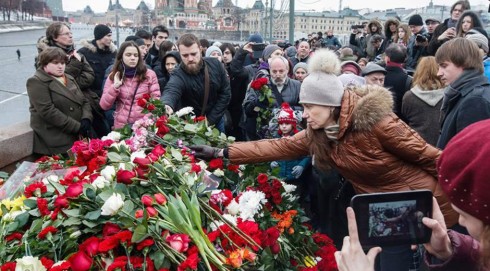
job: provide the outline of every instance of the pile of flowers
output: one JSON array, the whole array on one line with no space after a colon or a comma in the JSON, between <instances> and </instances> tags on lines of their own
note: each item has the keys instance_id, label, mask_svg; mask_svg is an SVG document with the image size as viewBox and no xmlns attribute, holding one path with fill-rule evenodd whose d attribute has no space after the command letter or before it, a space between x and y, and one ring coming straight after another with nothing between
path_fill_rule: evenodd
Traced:
<instances>
[{"instance_id":1,"label":"pile of flowers","mask_svg":"<svg viewBox=\"0 0 490 271\"><path fill-rule=\"evenodd\" d=\"M76 142L71 149L72 158L46 157L38 161L42 178L31 178L19 194L0 203L1 222L0 227L0 270L72 270L76 271L99 270L337 270L333 254L336 248L327 236L312 231L294 193L296 187L286 184L276 177L257 172L257 168L234 165L223 159L214 159L208 162L197 160L189 146L197 144L224 146L234 140L208 126L205 119L193 116L189 107L167 117L159 101L145 97L139 102L149 114L131 127L126 127L103 138Z\"/></svg>"}]
</instances>

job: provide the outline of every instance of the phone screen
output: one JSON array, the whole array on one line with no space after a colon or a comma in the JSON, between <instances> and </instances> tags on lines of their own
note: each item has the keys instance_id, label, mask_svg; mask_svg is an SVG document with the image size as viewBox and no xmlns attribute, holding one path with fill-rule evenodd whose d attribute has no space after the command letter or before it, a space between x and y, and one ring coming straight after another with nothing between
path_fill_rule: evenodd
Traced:
<instances>
[{"instance_id":1,"label":"phone screen","mask_svg":"<svg viewBox=\"0 0 490 271\"><path fill-rule=\"evenodd\" d=\"M422 222L422 217L432 217L432 193L427 190L390 193L381 193L361 195L356 196L352 199L352 203L356 216L360 241L362 245L371 246L377 245L384 246L406 244L415 244L428 242L430 238L431 232Z\"/></svg>"}]
</instances>

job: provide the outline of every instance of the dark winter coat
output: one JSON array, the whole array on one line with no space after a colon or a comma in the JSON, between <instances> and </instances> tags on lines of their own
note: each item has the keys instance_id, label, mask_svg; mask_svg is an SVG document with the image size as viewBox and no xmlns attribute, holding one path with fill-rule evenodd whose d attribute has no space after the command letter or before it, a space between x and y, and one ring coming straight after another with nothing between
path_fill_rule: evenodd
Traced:
<instances>
[{"instance_id":1,"label":"dark winter coat","mask_svg":"<svg viewBox=\"0 0 490 271\"><path fill-rule=\"evenodd\" d=\"M157 76L160 89L162 93L166 85L169 80L171 75L168 71L165 64L166 60L168 57L172 57L176 60L177 64L176 69L181 62L181 58L180 55L178 51L171 51L167 52L158 66L154 67L154 71Z\"/></svg>"},{"instance_id":2,"label":"dark winter coat","mask_svg":"<svg viewBox=\"0 0 490 271\"><path fill-rule=\"evenodd\" d=\"M175 69L163 92L162 101L165 105L168 105L175 111L183 107L192 106L196 114L201 114L205 92L204 83L204 65L208 65L210 83L209 88L209 96L206 107L205 115L209 123L213 125L218 123L223 116L231 98L231 93L229 81L226 71L222 63L214 58L207 58L203 58L204 63L198 75L191 75L185 72L182 67Z\"/></svg>"},{"instance_id":3,"label":"dark winter coat","mask_svg":"<svg viewBox=\"0 0 490 271\"><path fill-rule=\"evenodd\" d=\"M428 144L413 130L392 113L393 101L391 93L386 89L378 87L368 87L364 89L357 89L356 92L346 90L342 99L339 126L338 142L328 141L332 146L328 159L330 165L338 170L340 174L352 183L357 193L387 192L426 189L431 190L438 201L448 226L455 224L458 216L449 203L437 181L436 162L441 152L436 148ZM306 131L302 131L291 137L277 139L234 143L228 146L229 161L235 164L253 163L286 159L296 159L310 154Z\"/></svg>"},{"instance_id":4,"label":"dark winter coat","mask_svg":"<svg viewBox=\"0 0 490 271\"><path fill-rule=\"evenodd\" d=\"M439 131L440 109L442 105L442 99L444 95L444 89L428 90L421 90L418 86L414 86L411 90L407 91L403 97L401 112L403 118L410 127L419 133L422 138L432 145L435 146L439 137Z\"/></svg>"},{"instance_id":5,"label":"dark winter coat","mask_svg":"<svg viewBox=\"0 0 490 271\"><path fill-rule=\"evenodd\" d=\"M247 72L243 72L238 74L232 75L231 70L231 63L229 63L224 65L229 75L231 94L231 98L230 102L228 106L228 110L230 114L233 128L231 132L231 135L240 140L245 139L240 131L240 124L241 118L243 114L243 109L242 104L244 100L247 88L249 81L249 76Z\"/></svg>"},{"instance_id":6,"label":"dark winter coat","mask_svg":"<svg viewBox=\"0 0 490 271\"><path fill-rule=\"evenodd\" d=\"M248 65L245 65L246 60L248 57L250 53L242 48L241 48L237 50L235 55L230 63L229 75L233 77L244 77L246 74L248 78L247 84L251 81L258 69L258 65L256 63Z\"/></svg>"},{"instance_id":7,"label":"dark winter coat","mask_svg":"<svg viewBox=\"0 0 490 271\"><path fill-rule=\"evenodd\" d=\"M327 37L323 38L322 45L322 47L334 46L335 47L338 49L342 47L342 45L339 41L337 37L333 36L329 37L330 36L325 36Z\"/></svg>"},{"instance_id":8,"label":"dark winter coat","mask_svg":"<svg viewBox=\"0 0 490 271\"><path fill-rule=\"evenodd\" d=\"M80 123L82 119L88 119L92 122L92 111L90 105L84 96L73 77L66 75L66 86L40 68L35 72L34 76L28 79L26 84L30 105L30 125L34 133L34 145L33 152L38 154L53 155L67 152L71 147L75 141L79 140Z\"/></svg>"},{"instance_id":9,"label":"dark winter coat","mask_svg":"<svg viewBox=\"0 0 490 271\"><path fill-rule=\"evenodd\" d=\"M445 42L449 40L448 38L445 39L441 41L438 40L439 36L445 32L448 28L448 24L451 19L452 18L447 18L444 22L438 25L434 31L434 32L428 46L427 50L428 54L434 56L436 53L439 47Z\"/></svg>"},{"instance_id":10,"label":"dark winter coat","mask_svg":"<svg viewBox=\"0 0 490 271\"><path fill-rule=\"evenodd\" d=\"M408 69L415 70L418 61L420 57L426 56L428 55L427 48L427 46L422 46L416 45L416 38L417 34L423 35L427 35L427 29L423 28L418 32L420 33L414 33L409 39L407 47L407 55L406 68Z\"/></svg>"},{"instance_id":11,"label":"dark winter coat","mask_svg":"<svg viewBox=\"0 0 490 271\"><path fill-rule=\"evenodd\" d=\"M404 120L401 116L402 116L401 112L402 102L403 97L406 91L408 91L411 87L410 83L406 83L408 79L411 83L411 80L405 71L405 70L400 67L387 65L385 68L387 72L385 78L384 87L390 90L393 95L394 99L394 105L393 112L398 116Z\"/></svg>"},{"instance_id":12,"label":"dark winter coat","mask_svg":"<svg viewBox=\"0 0 490 271\"><path fill-rule=\"evenodd\" d=\"M480 258L481 252L480 243L471 236L459 233L455 231L449 230L448 233L453 253L449 259L443 262L435 258L425 250L425 261L430 271L459 271L463 270L470 271L487 271L489 270L480 266Z\"/></svg>"},{"instance_id":13,"label":"dark winter coat","mask_svg":"<svg viewBox=\"0 0 490 271\"><path fill-rule=\"evenodd\" d=\"M116 54L117 49L115 45L111 43L111 45L109 48L103 49L98 48L95 40L90 41L86 40L82 40L80 45L84 46L78 50L78 53L84 56L87 60L92 68L94 72L95 77L93 82L89 88L96 93L99 97L102 95L104 78L106 70L114 61Z\"/></svg>"},{"instance_id":14,"label":"dark winter coat","mask_svg":"<svg viewBox=\"0 0 490 271\"><path fill-rule=\"evenodd\" d=\"M289 58L289 62L290 62L293 68L294 68L294 66L298 63L302 62L307 63L308 59L309 59L309 55L304 58L298 58L298 55L294 55L296 56Z\"/></svg>"},{"instance_id":15,"label":"dark winter coat","mask_svg":"<svg viewBox=\"0 0 490 271\"><path fill-rule=\"evenodd\" d=\"M461 76L452 83L446 88L442 107L441 109L442 113L441 132L437 145L437 148L444 149L450 139L466 127L473 123L490 118L490 84L487 77L477 70L471 69L464 71Z\"/></svg>"}]
</instances>

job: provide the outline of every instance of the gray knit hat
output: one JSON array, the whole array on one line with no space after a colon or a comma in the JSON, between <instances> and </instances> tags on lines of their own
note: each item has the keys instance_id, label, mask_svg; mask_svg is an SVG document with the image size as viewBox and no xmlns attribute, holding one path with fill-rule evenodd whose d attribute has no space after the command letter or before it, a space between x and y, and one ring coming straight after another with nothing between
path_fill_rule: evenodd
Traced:
<instances>
[{"instance_id":1,"label":"gray knit hat","mask_svg":"<svg viewBox=\"0 0 490 271\"><path fill-rule=\"evenodd\" d=\"M267 45L263 51L262 57L264 61L267 61L269 59L273 52L279 49L281 49L278 45L272 44L268 45Z\"/></svg>"},{"instance_id":2,"label":"gray knit hat","mask_svg":"<svg viewBox=\"0 0 490 271\"><path fill-rule=\"evenodd\" d=\"M344 88L337 75L340 71L340 62L336 54L332 51L325 49L321 49L316 51L314 55L308 61L309 74L303 81L300 91L300 104L312 104L326 106L340 106L344 92Z\"/></svg>"},{"instance_id":3,"label":"gray knit hat","mask_svg":"<svg viewBox=\"0 0 490 271\"><path fill-rule=\"evenodd\" d=\"M480 33L475 30L471 30L466 34L465 38L474 42L478 45L479 48L483 49L485 53L488 53L489 49L489 47L488 42L489 42L488 38L484 35Z\"/></svg>"},{"instance_id":4,"label":"gray knit hat","mask_svg":"<svg viewBox=\"0 0 490 271\"><path fill-rule=\"evenodd\" d=\"M298 68L301 68L305 70L307 74L308 72L308 67L307 63L303 62L300 62L296 64L293 68L293 73L295 73Z\"/></svg>"},{"instance_id":5,"label":"gray knit hat","mask_svg":"<svg viewBox=\"0 0 490 271\"><path fill-rule=\"evenodd\" d=\"M217 51L222 57L222 52L220 48L216 46L213 45L213 46L208 47L205 54L206 57L210 57L213 52Z\"/></svg>"}]
</instances>

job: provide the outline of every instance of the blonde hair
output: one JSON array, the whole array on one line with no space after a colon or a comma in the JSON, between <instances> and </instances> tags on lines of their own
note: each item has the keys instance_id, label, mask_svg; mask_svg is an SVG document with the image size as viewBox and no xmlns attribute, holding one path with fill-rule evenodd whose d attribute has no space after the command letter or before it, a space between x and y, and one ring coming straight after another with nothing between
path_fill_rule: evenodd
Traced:
<instances>
[{"instance_id":1,"label":"blonde hair","mask_svg":"<svg viewBox=\"0 0 490 271\"><path fill-rule=\"evenodd\" d=\"M412 85L418 87L423 90L433 90L443 88L444 84L440 77L437 75L438 71L438 65L435 59L436 58L432 56L428 56L420 59L415 72Z\"/></svg>"}]
</instances>

